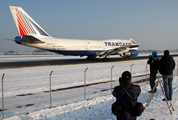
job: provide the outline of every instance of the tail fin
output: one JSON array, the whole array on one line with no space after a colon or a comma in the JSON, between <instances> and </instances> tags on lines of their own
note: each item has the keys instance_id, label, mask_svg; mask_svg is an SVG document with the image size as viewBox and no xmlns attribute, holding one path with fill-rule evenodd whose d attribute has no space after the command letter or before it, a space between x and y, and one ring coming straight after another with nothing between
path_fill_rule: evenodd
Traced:
<instances>
[{"instance_id":1,"label":"tail fin","mask_svg":"<svg viewBox=\"0 0 178 120\"><path fill-rule=\"evenodd\" d=\"M17 28L19 32L20 36L32 34L40 36L49 36L47 32L46 32L31 18L21 7L9 6L11 12L15 22Z\"/></svg>"}]
</instances>

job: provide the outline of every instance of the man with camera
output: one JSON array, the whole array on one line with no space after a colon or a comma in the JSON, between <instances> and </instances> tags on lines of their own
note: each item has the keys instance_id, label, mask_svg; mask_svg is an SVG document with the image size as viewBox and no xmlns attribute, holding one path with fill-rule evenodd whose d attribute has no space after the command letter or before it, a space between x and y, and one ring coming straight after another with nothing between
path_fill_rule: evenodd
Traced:
<instances>
[{"instance_id":1,"label":"man with camera","mask_svg":"<svg viewBox=\"0 0 178 120\"><path fill-rule=\"evenodd\" d=\"M157 53L158 52L154 51L153 50L152 55L150 55L148 60L147 63L148 64L150 65L150 81L149 79L150 83L151 91L150 89L149 93L153 93L157 92L157 91L156 87L154 91L153 89L155 85L156 76L158 72L159 66L159 58L157 57Z\"/></svg>"}]
</instances>

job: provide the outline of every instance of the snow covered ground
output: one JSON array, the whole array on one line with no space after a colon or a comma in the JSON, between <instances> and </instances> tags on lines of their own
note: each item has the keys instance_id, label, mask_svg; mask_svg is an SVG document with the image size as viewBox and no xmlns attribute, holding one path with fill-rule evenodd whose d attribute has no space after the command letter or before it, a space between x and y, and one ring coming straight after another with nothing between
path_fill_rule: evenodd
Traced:
<instances>
[{"instance_id":1,"label":"snow covered ground","mask_svg":"<svg viewBox=\"0 0 178 120\"><path fill-rule=\"evenodd\" d=\"M26 94L31 93L35 94L40 93L43 91L49 90L49 74L53 69L52 80L52 89L56 89L60 88L73 86L78 85L83 85L84 77L84 70L88 69L86 73L86 82L91 83L111 80L111 67L114 65L112 76L113 80L117 80L120 75L126 70L130 71L130 65L134 64L132 68L132 75L134 76L138 75L145 74L146 64L147 60L135 60L131 61L125 61L115 62L74 65L54 66L28 67L26 68L0 69L0 74L5 73L4 82L4 92L5 98L13 98L20 94ZM81 99L77 102L75 96L71 96L61 104L61 100L56 99L53 103L54 108L49 109L49 102L40 102L40 97L37 104L28 107L14 108L6 108L9 109L5 111L5 118L8 120L85 120L116 120L115 116L111 114L111 105L116 99L110 94L111 90L107 90L104 96L102 93L98 93L98 96L93 97L89 97L89 100L83 100L83 93L80 97ZM165 102L162 101L163 95L159 86L157 93L155 93L150 105L138 119L139 120L148 120L150 119L163 120L167 119L176 120L178 119L178 113L176 112L178 108L178 88L177 90L178 82L177 83L178 77L175 76L173 82L173 100L172 102L175 110L172 115L171 115ZM141 84L141 93L138 100L144 104L148 101L149 95L150 86L145 84ZM4 105L8 104L12 104L12 106L17 103L6 103L6 100ZM177 63L178 57L174 57L175 62ZM175 70L173 75L177 75L177 71ZM22 99L17 99L21 102L23 102L23 96ZM100 89L96 87L95 89ZM53 97L55 95L52 93ZM68 96L68 94L65 95Z\"/></svg>"}]
</instances>

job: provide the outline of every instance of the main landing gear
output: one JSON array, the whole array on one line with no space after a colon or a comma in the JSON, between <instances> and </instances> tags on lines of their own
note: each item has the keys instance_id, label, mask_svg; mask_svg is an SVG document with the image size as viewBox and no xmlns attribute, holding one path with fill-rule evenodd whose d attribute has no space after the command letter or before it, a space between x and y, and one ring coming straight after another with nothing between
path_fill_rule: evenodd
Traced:
<instances>
[{"instance_id":1,"label":"main landing gear","mask_svg":"<svg viewBox=\"0 0 178 120\"><path fill-rule=\"evenodd\" d=\"M90 60L96 60L96 56L89 56L85 59Z\"/></svg>"}]
</instances>

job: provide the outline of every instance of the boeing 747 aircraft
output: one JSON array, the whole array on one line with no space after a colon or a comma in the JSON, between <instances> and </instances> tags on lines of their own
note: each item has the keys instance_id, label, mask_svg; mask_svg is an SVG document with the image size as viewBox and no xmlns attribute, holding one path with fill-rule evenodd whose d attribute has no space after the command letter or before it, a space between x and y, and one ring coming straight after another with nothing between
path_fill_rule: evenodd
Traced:
<instances>
[{"instance_id":1,"label":"boeing 747 aircraft","mask_svg":"<svg viewBox=\"0 0 178 120\"><path fill-rule=\"evenodd\" d=\"M97 57L105 58L110 55L114 55L117 54L123 57L135 57L138 55L138 51L137 51L139 46L131 37L130 40L113 39L107 40L87 40L67 39L61 39L52 37L37 24L21 7L11 6L9 6L11 12L15 22L17 28L19 32L20 36L15 37L14 41L18 44L37 48L65 55L81 56L87 56L87 59L93 59Z\"/></svg>"}]
</instances>

